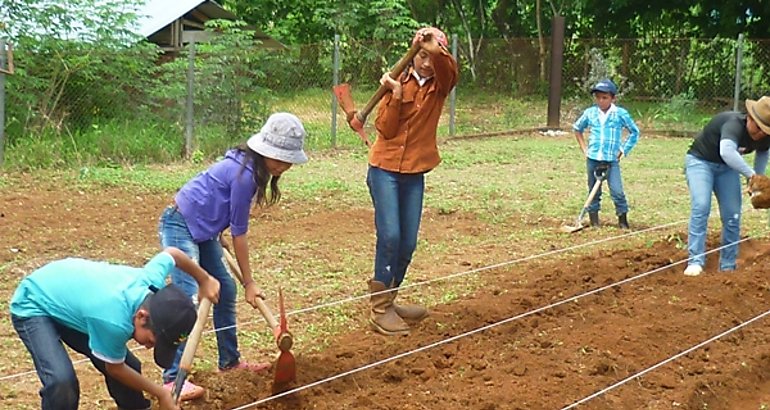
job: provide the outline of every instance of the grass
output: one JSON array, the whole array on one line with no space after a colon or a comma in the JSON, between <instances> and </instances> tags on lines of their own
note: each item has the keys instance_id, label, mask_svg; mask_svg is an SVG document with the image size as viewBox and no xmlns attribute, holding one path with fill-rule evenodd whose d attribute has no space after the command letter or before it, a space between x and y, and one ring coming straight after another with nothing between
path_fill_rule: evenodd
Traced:
<instances>
[{"instance_id":1,"label":"grass","mask_svg":"<svg viewBox=\"0 0 770 410\"><path fill-rule=\"evenodd\" d=\"M183 122L168 121L158 116L129 120L111 119L76 130L49 129L26 135L8 135L4 168L11 170L84 167L117 167L129 165L177 162L183 151L185 131ZM458 90L456 97L455 136L477 134L543 127L547 119L547 100L540 98L512 99L508 95L492 92ZM347 125L344 114L338 109L332 132L332 95L330 90L316 88L281 95L271 99L270 112L287 111L295 113L302 119L308 134L306 146L313 151L342 147L358 149L362 144L358 136ZM680 96L665 102L657 102L626 100L617 102L629 110L644 132L672 131L690 133L697 132L714 113L722 108L703 106ZM250 129L235 133L221 125L198 121L194 126L194 146L193 159L199 162L216 158L227 148L242 142L259 129ZM568 128L592 101L588 96L582 98L565 98L561 104L561 127ZM358 89L353 91L354 100L361 108L374 90ZM450 136L449 115L443 115L438 132L442 138ZM372 113L367 120L366 131L372 141L374 133L373 123L376 113ZM470 160L449 157L446 162ZM450 101L445 104L445 112L449 113ZM504 162L511 159L504 156L498 159Z\"/></svg>"},{"instance_id":2,"label":"grass","mask_svg":"<svg viewBox=\"0 0 770 410\"><path fill-rule=\"evenodd\" d=\"M493 222L505 220L515 214L534 214L561 219L578 213L586 194L584 163L578 147L571 136L549 137L531 135L449 141L440 146L444 162L435 171L427 174L426 206L445 214L460 211L478 214L482 220ZM690 141L680 138L650 137L641 139L634 151L622 163L624 183L631 207L631 220L648 224L687 216L689 199L683 173L683 158ZM341 206L367 206L370 202L365 184L366 162L363 147L355 150L310 152L311 162L295 167L285 174L281 185L287 200L299 203L311 203L330 209ZM196 164L177 163L169 166L145 165L114 167L84 166L76 170L45 170L35 173L36 177L88 190L103 187L120 187L141 191L172 193L193 175L206 167L206 163ZM0 180L3 185L16 185L15 173L4 174ZM608 197L603 201L605 212L612 207Z\"/></svg>"}]
</instances>

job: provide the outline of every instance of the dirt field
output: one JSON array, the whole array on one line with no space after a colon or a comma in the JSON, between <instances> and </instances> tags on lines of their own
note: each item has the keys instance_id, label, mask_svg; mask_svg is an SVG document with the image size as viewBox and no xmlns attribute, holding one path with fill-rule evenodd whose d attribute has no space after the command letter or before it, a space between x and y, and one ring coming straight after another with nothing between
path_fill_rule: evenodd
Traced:
<instances>
[{"instance_id":1,"label":"dirt field","mask_svg":"<svg viewBox=\"0 0 770 410\"><path fill-rule=\"evenodd\" d=\"M526 216L495 225L463 212L443 213L427 209L422 228L421 242L409 279L409 284L464 272L469 273L401 291L402 298L430 302L433 313L407 337L388 338L375 335L366 326L365 301L342 304L334 335L312 330L330 323L332 313L321 311L289 317L295 335L299 387L520 315L501 325L256 406L281 409L559 409L660 362L770 309L766 262L770 241L756 238L742 244L738 272L713 272L714 255L702 277L689 278L682 275L683 265L671 265L685 258L686 224L606 243L514 263L517 259L624 234L611 227L555 236L548 243L530 233L535 227L556 231L564 221ZM0 403L2 408L38 408L38 383L29 358L8 322L7 299L24 273L56 257L74 255L139 264L157 250L156 221L169 196L116 189L86 192L51 181L43 184L20 177L0 195L0 264L3 274L1 301ZM770 404L770 331L765 318L595 398L578 408L605 409L766 409ZM308 264L328 266L328 276L344 270L351 260L371 261L373 249L372 211L368 207L329 207L286 200L282 206L255 217L250 234L257 270L302 272ZM231 409L250 405L271 395L271 376L213 372L213 336L205 336L192 379L209 389L204 399L186 404L184 409ZM362 294L369 274L365 268L352 277L324 281L319 275L309 283L299 274L264 280L269 295L282 283L292 310ZM114 408L99 375L85 362L76 366L81 379L81 409ZM264 340L241 338L244 357L266 359L274 358L277 350ZM242 305L238 314L244 330L258 331L254 311ZM648 275L563 304L568 298L661 268ZM149 352L139 350L147 374L157 377ZM482 269L508 261L513 262L493 269ZM559 306L528 313L555 303Z\"/></svg>"}]
</instances>

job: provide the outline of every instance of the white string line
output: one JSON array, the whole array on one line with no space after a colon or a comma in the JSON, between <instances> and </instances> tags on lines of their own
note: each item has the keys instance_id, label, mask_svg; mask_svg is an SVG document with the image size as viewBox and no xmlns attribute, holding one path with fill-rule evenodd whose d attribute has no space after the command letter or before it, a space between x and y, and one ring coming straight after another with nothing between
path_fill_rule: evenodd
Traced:
<instances>
[{"instance_id":1,"label":"white string line","mask_svg":"<svg viewBox=\"0 0 770 410\"><path fill-rule=\"evenodd\" d=\"M571 251L637 235L666 228L686 222L686 219L657 226L616 236L605 238L546 252L469 270L455 273L410 284L400 286L399 291L409 288L431 284L436 282L495 269L515 264ZM329 302L288 312L286 316L290 316L336 306L382 294L392 292L391 288L386 290L369 293ZM258 319L254 321L242 323L244 325L264 321L264 319ZM211 330L214 331L224 330L234 326L225 327Z\"/></svg>"},{"instance_id":2,"label":"white string line","mask_svg":"<svg viewBox=\"0 0 770 410\"><path fill-rule=\"evenodd\" d=\"M421 286L453 278L495 269L527 261L571 251L637 235L665 228L683 223L688 220L681 220L626 233L621 235L604 238L568 247L528 256L483 267L477 268L423 281L401 286L400 289L405 289L413 287ZM390 292L390 290L385 290L372 293L365 293L361 295L287 312L287 316L291 316L335 306L367 298L371 296ZM234 328L238 326L244 326L256 323L265 322L264 318L259 318L252 321L202 331L204 335ZM31 370L26 372L8 375L0 377L0 381L36 374L36 370ZM77 365L91 361L86 358L73 361L73 365ZM144 349L143 345L133 348L129 350L133 352Z\"/></svg>"},{"instance_id":3,"label":"white string line","mask_svg":"<svg viewBox=\"0 0 770 410\"><path fill-rule=\"evenodd\" d=\"M560 410L566 410L574 408L613 389L647 373L673 361L720 338L744 327L770 314L769 310L721 333L691 347L652 366L615 383L605 388L579 400L568 406Z\"/></svg>"},{"instance_id":4,"label":"white string line","mask_svg":"<svg viewBox=\"0 0 770 410\"><path fill-rule=\"evenodd\" d=\"M691 258L686 258L614 283L610 284L564 299L560 301L531 310L454 336L408 351L356 368L277 394L256 401L230 410L240 410L248 408L289 395L353 374L396 360L455 341L464 337L470 336L501 325L509 323L564 304L573 302L590 295L643 278L658 272L670 269L672 267L688 262ZM750 236L714 249L701 254L706 255L751 239Z\"/></svg>"}]
</instances>

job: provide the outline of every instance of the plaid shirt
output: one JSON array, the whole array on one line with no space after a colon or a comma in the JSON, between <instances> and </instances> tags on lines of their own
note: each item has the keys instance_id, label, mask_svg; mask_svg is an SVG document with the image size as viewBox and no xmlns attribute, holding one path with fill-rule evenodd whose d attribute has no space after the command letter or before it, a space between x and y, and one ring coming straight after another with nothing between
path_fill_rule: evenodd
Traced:
<instances>
[{"instance_id":1,"label":"plaid shirt","mask_svg":"<svg viewBox=\"0 0 770 410\"><path fill-rule=\"evenodd\" d=\"M589 107L573 125L573 129L577 132L583 133L587 127L591 129L587 141L587 158L599 161L616 161L619 152L623 152L623 156L628 156L638 140L639 130L627 110L612 104L606 115L603 125L600 119L601 112L596 105ZM623 128L629 131L627 138L623 142L622 133Z\"/></svg>"}]
</instances>

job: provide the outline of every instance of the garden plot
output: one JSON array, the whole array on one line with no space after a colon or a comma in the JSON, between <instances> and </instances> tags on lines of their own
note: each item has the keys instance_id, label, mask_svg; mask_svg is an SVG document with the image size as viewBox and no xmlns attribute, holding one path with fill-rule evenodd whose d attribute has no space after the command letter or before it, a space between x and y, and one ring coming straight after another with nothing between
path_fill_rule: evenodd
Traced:
<instances>
[{"instance_id":1,"label":"garden plot","mask_svg":"<svg viewBox=\"0 0 770 410\"><path fill-rule=\"evenodd\" d=\"M770 251L770 242L753 240L743 244L741 270L730 274L709 271L697 278L684 277L681 265L665 268L673 262L687 257L684 251L672 252L669 242L662 240L647 248L619 251L604 251L574 259L520 265L491 274L494 284L457 303L436 306L432 315L409 337L385 338L364 330L341 336L320 353L298 356L299 385L306 385L476 329L657 268L658 272L503 325L340 378L255 407L261 408L352 409L460 408L483 409L560 409L770 309L767 275L762 262ZM766 381L770 374L766 322L759 321L588 402L584 408L613 409L625 408L758 409L770 399ZM195 379L211 388L208 397L185 407L197 409L228 409L257 402L270 395L270 378L200 373Z\"/></svg>"},{"instance_id":2,"label":"garden plot","mask_svg":"<svg viewBox=\"0 0 770 410\"><path fill-rule=\"evenodd\" d=\"M365 292L373 258L374 236L372 212L363 183L365 167L359 154L338 153L319 158L287 175L282 205L254 216L249 236L255 272L262 275L270 304L282 283L290 312L327 304L325 308L288 316L296 338L297 388L347 372L356 372L300 391L289 397L256 405L261 408L338 409L560 409L650 367L770 309L770 282L764 268L770 244L766 236L766 214L753 211L744 213L744 233L752 237L742 244L738 271L731 273L706 272L696 279L682 276L686 240L687 196L678 155L686 145L682 140L645 140L623 171L632 203L632 235L611 226L564 235L559 227L572 221L586 196L580 160L554 160L574 150L574 140L538 137L457 142L443 146L446 162L428 177L427 204L418 247L402 297L431 305L432 315L407 337L385 338L367 329ZM173 194L177 181L156 188L120 181L83 181L66 173L0 176L0 276L0 400L3 408L39 409L38 382L28 355L9 323L6 303L22 275L46 262L63 256L79 256L140 265L157 251L157 218ZM595 398L579 408L614 409L759 409L770 404L770 367L767 320L760 320ZM214 334L206 332L195 360L192 379L209 389L204 399L184 405L186 409L231 409L250 405L270 396L271 375L256 376L240 373L217 373ZM238 304L240 349L247 360L273 360L278 353L258 313L242 303ZM100 376L88 363L78 363L82 410L114 408ZM147 376L161 380L149 351L138 349ZM163 178L183 180L195 171L162 168ZM450 338L519 316L514 320L456 340ZM718 222L712 221L709 250L717 246ZM606 290L569 300L605 286ZM94 170L86 178L104 177ZM521 174L536 168L543 172Z\"/></svg>"}]
</instances>

